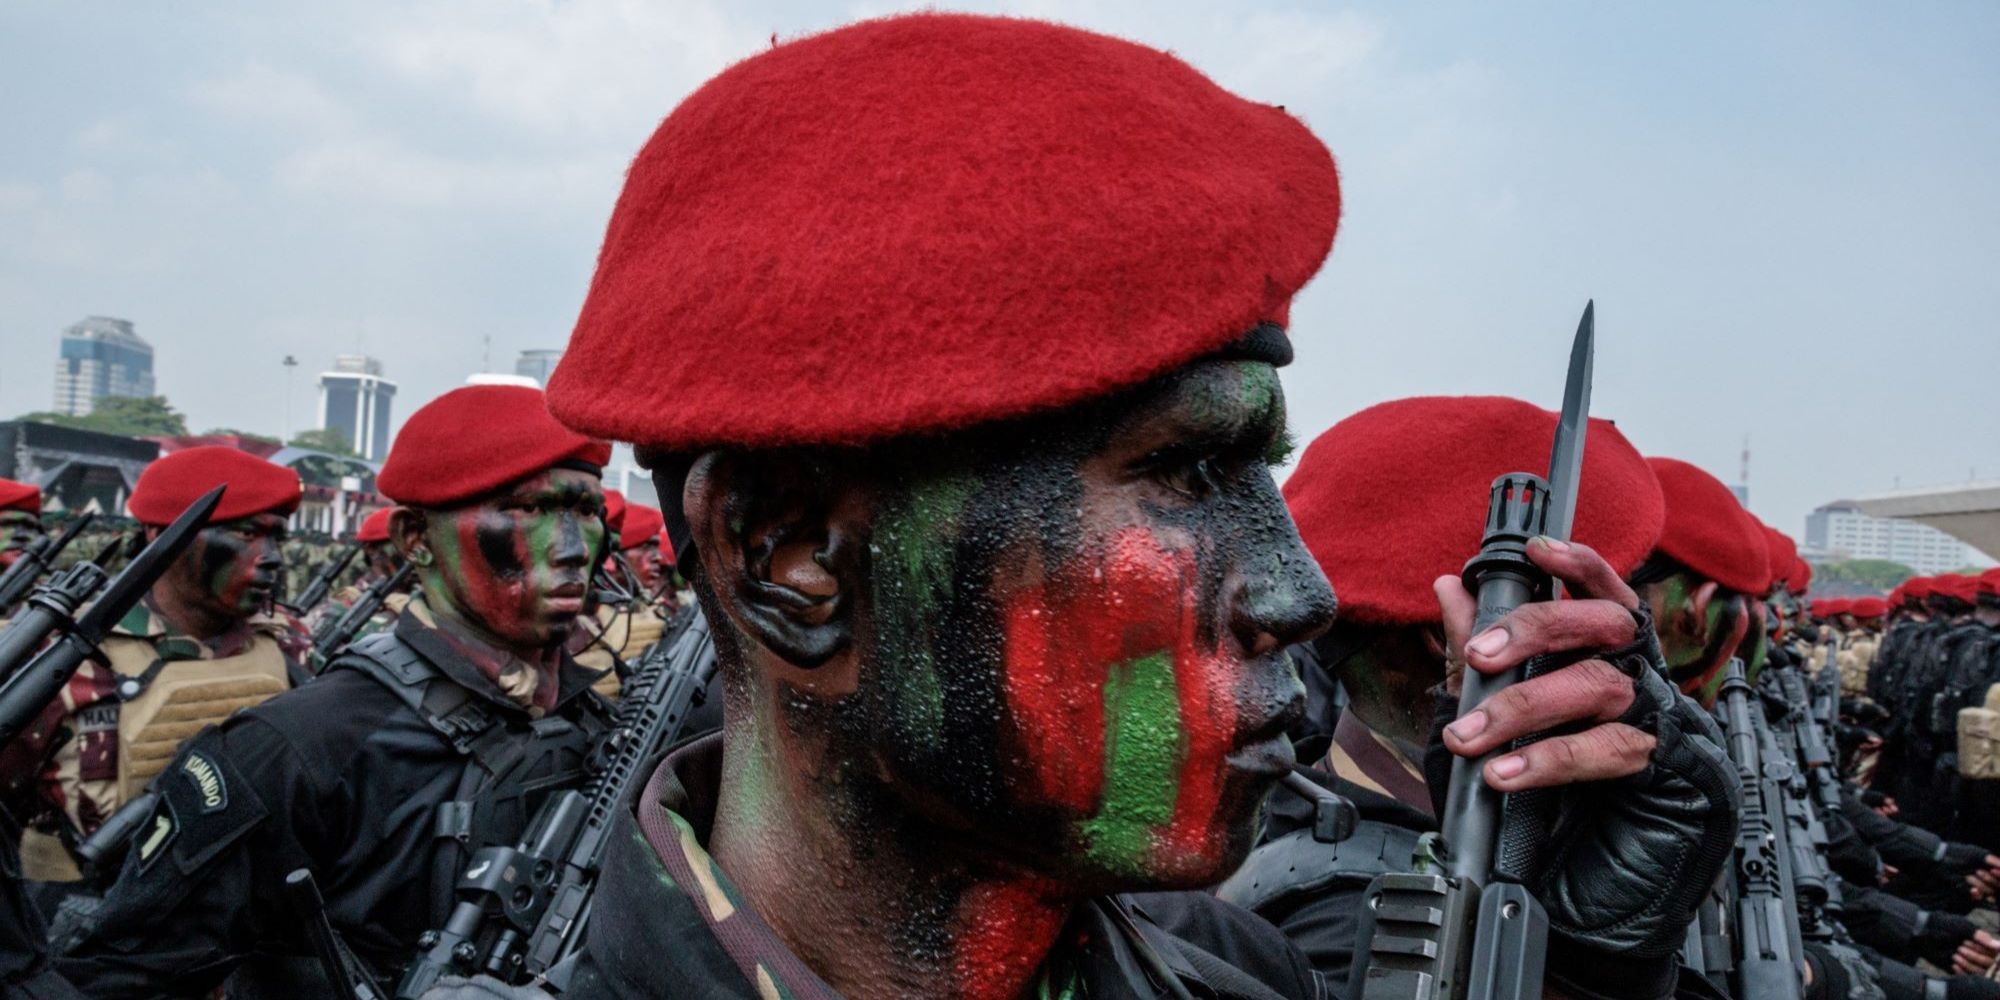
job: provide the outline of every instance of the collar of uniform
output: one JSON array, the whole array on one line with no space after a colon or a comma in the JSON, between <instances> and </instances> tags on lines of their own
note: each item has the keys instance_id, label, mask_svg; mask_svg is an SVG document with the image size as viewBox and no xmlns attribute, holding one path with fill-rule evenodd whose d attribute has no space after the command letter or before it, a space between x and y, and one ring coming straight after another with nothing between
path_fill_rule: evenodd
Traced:
<instances>
[{"instance_id":1,"label":"collar of uniform","mask_svg":"<svg viewBox=\"0 0 2000 1000\"><path fill-rule=\"evenodd\" d=\"M204 641L182 633L162 614L153 607L149 596L135 603L112 629L112 634L142 639L153 645L158 656L165 661L224 658L241 654L251 646L255 638L254 626L260 619L254 617L221 634Z\"/></svg>"},{"instance_id":2,"label":"collar of uniform","mask_svg":"<svg viewBox=\"0 0 2000 1000\"><path fill-rule=\"evenodd\" d=\"M1327 757L1328 769L1345 780L1388 796L1434 819L1431 799L1423 773L1407 751L1390 738L1374 731L1350 711L1344 710L1337 723Z\"/></svg>"},{"instance_id":3,"label":"collar of uniform","mask_svg":"<svg viewBox=\"0 0 2000 1000\"><path fill-rule=\"evenodd\" d=\"M434 625L425 623L423 614L405 613L397 616L394 628L396 636L409 644L456 683L496 706L512 712L527 713L529 708L507 697L486 673L468 661L461 646L470 639L445 637ZM557 673L558 695L550 715L588 690L594 676L576 665L567 653L563 653ZM417 602L411 602L410 610L417 609Z\"/></svg>"}]
</instances>

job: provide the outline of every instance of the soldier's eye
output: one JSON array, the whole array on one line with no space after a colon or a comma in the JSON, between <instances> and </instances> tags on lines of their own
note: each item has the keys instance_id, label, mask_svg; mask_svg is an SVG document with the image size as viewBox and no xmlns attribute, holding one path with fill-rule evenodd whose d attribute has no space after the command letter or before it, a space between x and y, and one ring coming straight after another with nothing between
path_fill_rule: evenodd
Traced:
<instances>
[{"instance_id":1,"label":"soldier's eye","mask_svg":"<svg viewBox=\"0 0 2000 1000\"><path fill-rule=\"evenodd\" d=\"M1199 455L1165 455L1154 468L1153 475L1156 480L1172 491L1193 500L1205 499L1217 490L1220 479L1217 456L1203 454Z\"/></svg>"}]
</instances>

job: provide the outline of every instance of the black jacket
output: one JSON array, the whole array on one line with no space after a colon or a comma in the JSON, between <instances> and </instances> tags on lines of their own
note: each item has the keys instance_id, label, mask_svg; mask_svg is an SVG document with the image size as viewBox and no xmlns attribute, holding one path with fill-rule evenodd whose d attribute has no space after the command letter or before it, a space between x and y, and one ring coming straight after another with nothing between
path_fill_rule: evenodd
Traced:
<instances>
[{"instance_id":1,"label":"black jacket","mask_svg":"<svg viewBox=\"0 0 2000 1000\"><path fill-rule=\"evenodd\" d=\"M136 839L90 935L57 965L61 972L91 997L200 997L241 966L234 992L247 980L282 980L312 954L282 890L286 874L302 866L314 871L335 928L359 956L388 977L410 960L419 934L438 923L450 901L433 889L463 854L457 842L439 839L441 806L456 799L470 759L392 689L361 670L334 668L312 682L246 711L188 741L156 785L163 802ZM556 708L537 724L434 632L406 614L394 634L497 721L496 742L520 742L570 723L578 734L601 732L608 710L589 689L590 674L565 661ZM503 817L478 840L517 838L527 816Z\"/></svg>"}]
</instances>

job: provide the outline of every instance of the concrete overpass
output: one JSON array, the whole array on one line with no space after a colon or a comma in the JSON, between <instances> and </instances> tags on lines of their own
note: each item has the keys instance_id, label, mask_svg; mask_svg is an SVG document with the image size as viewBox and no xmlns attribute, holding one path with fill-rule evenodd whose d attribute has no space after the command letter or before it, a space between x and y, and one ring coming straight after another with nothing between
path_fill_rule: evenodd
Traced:
<instances>
[{"instance_id":1,"label":"concrete overpass","mask_svg":"<svg viewBox=\"0 0 2000 1000\"><path fill-rule=\"evenodd\" d=\"M2000 480L1983 480L1948 486L1907 489L1850 498L1851 503L1870 516L1910 520L1930 526L1958 538L1992 558L2000 559Z\"/></svg>"}]
</instances>

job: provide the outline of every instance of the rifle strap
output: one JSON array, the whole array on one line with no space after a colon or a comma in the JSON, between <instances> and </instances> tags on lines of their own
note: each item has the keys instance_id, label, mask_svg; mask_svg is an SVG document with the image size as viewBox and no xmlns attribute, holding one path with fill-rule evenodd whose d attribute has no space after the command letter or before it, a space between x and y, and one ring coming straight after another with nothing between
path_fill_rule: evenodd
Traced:
<instances>
[{"instance_id":1,"label":"rifle strap","mask_svg":"<svg viewBox=\"0 0 2000 1000\"><path fill-rule=\"evenodd\" d=\"M1408 870L1423 832L1372 820L1361 820L1350 838L1330 843L1314 838L1312 829L1302 829L1260 845L1231 877L1218 886L1216 894L1227 902L1255 911L1280 898L1314 891L1336 883L1366 884L1382 874Z\"/></svg>"}]
</instances>

